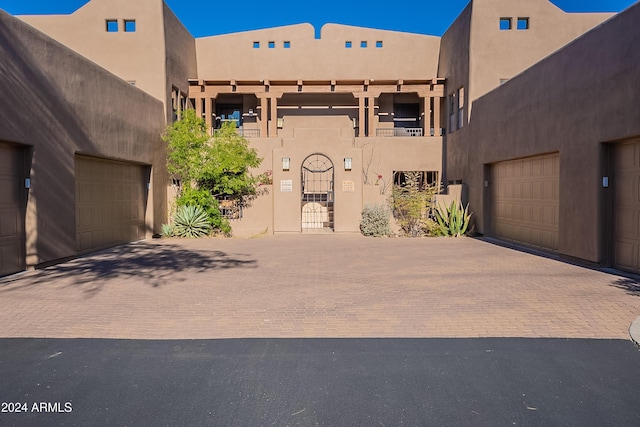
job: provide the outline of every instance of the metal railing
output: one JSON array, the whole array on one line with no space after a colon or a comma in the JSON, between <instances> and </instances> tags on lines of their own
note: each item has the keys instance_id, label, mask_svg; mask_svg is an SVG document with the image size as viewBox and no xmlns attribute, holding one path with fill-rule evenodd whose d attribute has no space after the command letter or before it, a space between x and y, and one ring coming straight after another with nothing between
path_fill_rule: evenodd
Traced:
<instances>
[{"instance_id":1,"label":"metal railing","mask_svg":"<svg viewBox=\"0 0 640 427\"><path fill-rule=\"evenodd\" d=\"M239 135L248 138L259 138L260 136L260 129L251 129L237 128L236 131ZM213 129L213 136L216 136L221 130L222 129Z\"/></svg>"},{"instance_id":2,"label":"metal railing","mask_svg":"<svg viewBox=\"0 0 640 427\"><path fill-rule=\"evenodd\" d=\"M381 137L423 137L423 132L422 128L376 128L376 136Z\"/></svg>"},{"instance_id":3,"label":"metal railing","mask_svg":"<svg viewBox=\"0 0 640 427\"><path fill-rule=\"evenodd\" d=\"M433 137L435 136L439 137L444 135L444 128L429 128L429 135L424 135L423 128L376 128L376 137L418 137L429 136Z\"/></svg>"}]
</instances>

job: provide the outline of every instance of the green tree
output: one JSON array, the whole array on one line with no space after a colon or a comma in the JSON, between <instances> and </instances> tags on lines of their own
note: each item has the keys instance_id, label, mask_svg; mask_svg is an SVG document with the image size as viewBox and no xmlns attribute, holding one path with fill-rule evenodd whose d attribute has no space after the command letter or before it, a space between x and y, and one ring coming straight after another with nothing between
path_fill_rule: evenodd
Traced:
<instances>
[{"instance_id":1,"label":"green tree","mask_svg":"<svg viewBox=\"0 0 640 427\"><path fill-rule=\"evenodd\" d=\"M167 143L168 159L168 171L174 179L179 181L187 186L195 185L200 177L204 168L210 150L206 122L202 119L197 117L194 110L188 109L183 112L181 120L175 122L167 127L163 135L163 140Z\"/></svg>"},{"instance_id":2,"label":"green tree","mask_svg":"<svg viewBox=\"0 0 640 427\"><path fill-rule=\"evenodd\" d=\"M225 123L212 139L208 134L205 120L198 117L193 109L187 109L182 114L182 119L167 127L163 135L163 140L167 143L168 159L168 170L172 177L180 182L179 193L176 203L178 206L197 205L207 212L212 226L228 235L230 228L227 221L220 217L217 199L223 197L234 199L241 204L244 198L256 194L256 188L261 179L252 175L251 169L259 166L262 161L256 150L250 147L248 140L237 134L234 122Z\"/></svg>"},{"instance_id":3,"label":"green tree","mask_svg":"<svg viewBox=\"0 0 640 427\"><path fill-rule=\"evenodd\" d=\"M255 194L257 185L261 178L252 175L250 169L258 167L262 161L254 148L249 147L249 141L237 133L235 122L226 122L216 133L208 148L207 156L201 172L198 178L198 183L200 187L208 188L214 196L229 196L233 198L238 198Z\"/></svg>"}]
</instances>

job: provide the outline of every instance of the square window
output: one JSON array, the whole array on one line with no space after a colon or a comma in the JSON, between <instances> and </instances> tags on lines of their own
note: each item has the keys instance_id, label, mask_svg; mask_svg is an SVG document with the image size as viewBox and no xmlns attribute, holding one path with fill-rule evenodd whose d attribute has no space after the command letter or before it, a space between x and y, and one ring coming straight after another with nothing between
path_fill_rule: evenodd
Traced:
<instances>
[{"instance_id":1,"label":"square window","mask_svg":"<svg viewBox=\"0 0 640 427\"><path fill-rule=\"evenodd\" d=\"M508 30L512 29L512 19L510 18L500 18L500 30Z\"/></svg>"},{"instance_id":2,"label":"square window","mask_svg":"<svg viewBox=\"0 0 640 427\"><path fill-rule=\"evenodd\" d=\"M527 17L519 17L517 20L517 29L520 30L528 30L529 28L529 18Z\"/></svg>"},{"instance_id":3,"label":"square window","mask_svg":"<svg viewBox=\"0 0 640 427\"><path fill-rule=\"evenodd\" d=\"M291 47L291 42L289 41L284 41L283 46L283 47L287 49Z\"/></svg>"},{"instance_id":4,"label":"square window","mask_svg":"<svg viewBox=\"0 0 640 427\"><path fill-rule=\"evenodd\" d=\"M258 41L254 41L253 44L253 48L256 49L260 48L260 42Z\"/></svg>"},{"instance_id":5,"label":"square window","mask_svg":"<svg viewBox=\"0 0 640 427\"><path fill-rule=\"evenodd\" d=\"M110 19L106 20L106 31L109 32L118 32L118 22L117 20L113 20Z\"/></svg>"},{"instance_id":6,"label":"square window","mask_svg":"<svg viewBox=\"0 0 640 427\"><path fill-rule=\"evenodd\" d=\"M136 21L134 20L124 20L124 31L127 32L136 32Z\"/></svg>"},{"instance_id":7,"label":"square window","mask_svg":"<svg viewBox=\"0 0 640 427\"><path fill-rule=\"evenodd\" d=\"M346 41L345 44L345 48L351 48L352 46L352 42L350 41Z\"/></svg>"},{"instance_id":8,"label":"square window","mask_svg":"<svg viewBox=\"0 0 640 427\"><path fill-rule=\"evenodd\" d=\"M381 41L376 41L376 48L382 48L383 46L383 42Z\"/></svg>"},{"instance_id":9,"label":"square window","mask_svg":"<svg viewBox=\"0 0 640 427\"><path fill-rule=\"evenodd\" d=\"M366 48L367 46L367 41L361 41L360 46L362 48Z\"/></svg>"},{"instance_id":10,"label":"square window","mask_svg":"<svg viewBox=\"0 0 640 427\"><path fill-rule=\"evenodd\" d=\"M268 48L271 49L275 48L275 42L273 41L269 41L268 44Z\"/></svg>"}]
</instances>

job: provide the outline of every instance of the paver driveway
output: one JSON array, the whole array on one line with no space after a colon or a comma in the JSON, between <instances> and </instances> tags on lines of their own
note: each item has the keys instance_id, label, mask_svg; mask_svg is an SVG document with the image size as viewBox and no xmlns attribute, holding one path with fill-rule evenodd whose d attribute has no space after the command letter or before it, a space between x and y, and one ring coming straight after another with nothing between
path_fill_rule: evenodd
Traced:
<instances>
[{"instance_id":1,"label":"paver driveway","mask_svg":"<svg viewBox=\"0 0 640 427\"><path fill-rule=\"evenodd\" d=\"M640 287L636 281L513 250L475 239L375 239L352 235L291 235L251 239L152 240L131 244L45 269L0 279L0 337L80 337L148 339L274 337L526 337L611 338L628 339L628 327L640 312Z\"/></svg>"}]
</instances>

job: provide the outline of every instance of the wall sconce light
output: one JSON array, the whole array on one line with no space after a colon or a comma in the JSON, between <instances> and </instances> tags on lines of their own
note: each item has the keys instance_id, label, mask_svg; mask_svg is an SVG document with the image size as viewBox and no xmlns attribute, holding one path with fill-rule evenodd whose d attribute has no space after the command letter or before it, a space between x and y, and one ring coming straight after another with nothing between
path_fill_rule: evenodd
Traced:
<instances>
[{"instance_id":1,"label":"wall sconce light","mask_svg":"<svg viewBox=\"0 0 640 427\"><path fill-rule=\"evenodd\" d=\"M289 171L290 169L290 158L288 157L283 157L282 160L282 170L285 171Z\"/></svg>"},{"instance_id":2,"label":"wall sconce light","mask_svg":"<svg viewBox=\"0 0 640 427\"><path fill-rule=\"evenodd\" d=\"M345 171L351 171L352 169L352 159L351 157L348 157L344 158L344 167Z\"/></svg>"}]
</instances>

